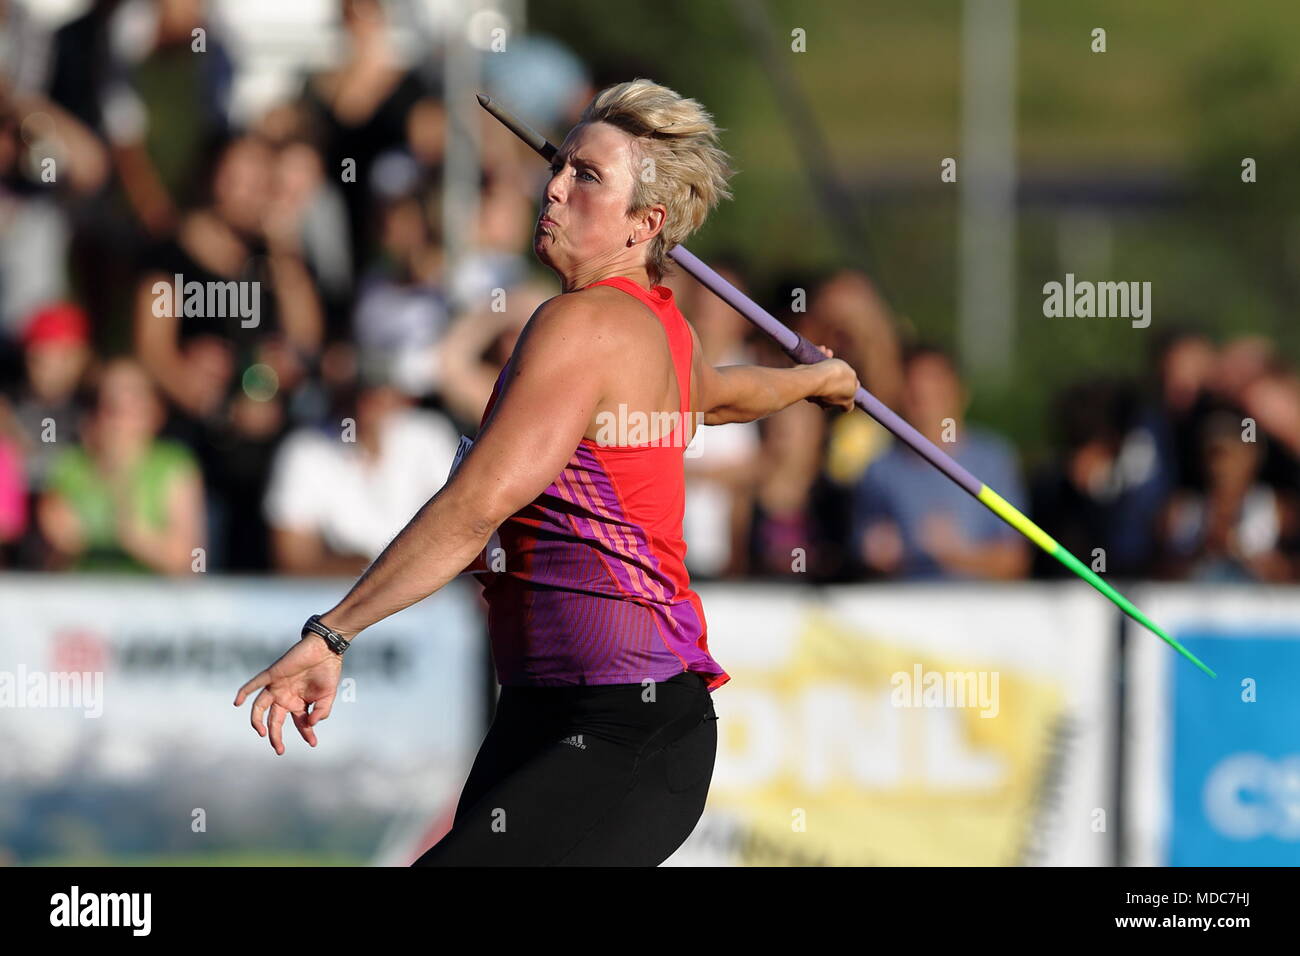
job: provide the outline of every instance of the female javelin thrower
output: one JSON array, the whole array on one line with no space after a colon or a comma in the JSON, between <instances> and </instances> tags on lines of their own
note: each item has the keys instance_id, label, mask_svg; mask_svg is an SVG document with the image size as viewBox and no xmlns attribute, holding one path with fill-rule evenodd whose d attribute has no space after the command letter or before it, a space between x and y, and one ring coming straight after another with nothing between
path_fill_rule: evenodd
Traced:
<instances>
[{"instance_id":1,"label":"female javelin thrower","mask_svg":"<svg viewBox=\"0 0 1300 956\"><path fill-rule=\"evenodd\" d=\"M609 86L593 99L555 156L535 232L534 252L562 281L562 293L536 309L497 381L475 440L443 488L423 507L334 608L308 621L301 642L238 691L236 706L256 690L250 721L260 736L268 707L270 743L283 754L282 721L290 714L303 739L316 746L315 726L330 714L347 642L373 623L418 602L467 569L484 581L489 635L501 690L493 723L474 761L449 832L416 865L658 865L681 845L702 815L715 761L716 728L710 693L730 678L707 650L705 616L683 563L684 451L697 425L752 421L806 398L826 407L851 408L859 383L850 366L837 359L783 369L755 366L711 367L662 279L670 250L698 228L727 191L728 162L710 115L700 104L646 79Z\"/></svg>"}]
</instances>

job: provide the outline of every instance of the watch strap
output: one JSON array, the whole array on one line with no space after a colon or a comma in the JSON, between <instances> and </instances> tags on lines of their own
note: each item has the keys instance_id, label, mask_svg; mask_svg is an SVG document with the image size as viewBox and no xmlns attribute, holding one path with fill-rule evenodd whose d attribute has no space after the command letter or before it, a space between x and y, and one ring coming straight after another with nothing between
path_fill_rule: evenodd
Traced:
<instances>
[{"instance_id":1,"label":"watch strap","mask_svg":"<svg viewBox=\"0 0 1300 956\"><path fill-rule=\"evenodd\" d=\"M350 642L335 631L322 623L320 614L313 614L303 626L303 636L308 632L312 632L323 638L332 651L341 656L350 647Z\"/></svg>"}]
</instances>

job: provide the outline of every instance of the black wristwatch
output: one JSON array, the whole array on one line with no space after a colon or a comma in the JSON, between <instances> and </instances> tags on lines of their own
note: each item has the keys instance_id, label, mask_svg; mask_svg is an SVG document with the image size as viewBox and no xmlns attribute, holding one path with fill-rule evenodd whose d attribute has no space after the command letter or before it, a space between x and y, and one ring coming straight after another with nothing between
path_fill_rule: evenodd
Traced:
<instances>
[{"instance_id":1,"label":"black wristwatch","mask_svg":"<svg viewBox=\"0 0 1300 956\"><path fill-rule=\"evenodd\" d=\"M309 631L318 635L323 638L332 651L341 656L350 647L350 642L335 631L322 623L320 614L313 614L302 627L303 637Z\"/></svg>"}]
</instances>

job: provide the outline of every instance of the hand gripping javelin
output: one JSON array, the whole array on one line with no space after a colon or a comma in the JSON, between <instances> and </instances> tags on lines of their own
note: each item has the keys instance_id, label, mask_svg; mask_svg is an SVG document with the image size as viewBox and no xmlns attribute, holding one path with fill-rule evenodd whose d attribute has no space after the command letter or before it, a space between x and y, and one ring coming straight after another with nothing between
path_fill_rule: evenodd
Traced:
<instances>
[{"instance_id":1,"label":"hand gripping javelin","mask_svg":"<svg viewBox=\"0 0 1300 956\"><path fill-rule=\"evenodd\" d=\"M1104 595L1131 618L1154 633L1209 676L1218 677L1215 673L1082 562L991 488L984 484L864 388L859 388L855 396L855 404L1004 521ZM677 245L667 254L691 275L765 333L796 363L808 365L825 360L826 356L806 338L790 329L733 286L682 245ZM481 93L476 97L483 107L531 148L549 162L557 151L555 146L489 97Z\"/></svg>"}]
</instances>

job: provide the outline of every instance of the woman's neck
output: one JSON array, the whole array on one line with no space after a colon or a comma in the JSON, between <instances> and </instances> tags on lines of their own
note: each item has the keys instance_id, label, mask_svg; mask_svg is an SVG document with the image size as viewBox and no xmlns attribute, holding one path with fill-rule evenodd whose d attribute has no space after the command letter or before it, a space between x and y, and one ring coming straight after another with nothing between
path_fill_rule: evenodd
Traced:
<instances>
[{"instance_id":1,"label":"woman's neck","mask_svg":"<svg viewBox=\"0 0 1300 956\"><path fill-rule=\"evenodd\" d=\"M619 276L629 279L648 291L653 288L647 269L642 265L603 265L584 268L562 277L562 291L566 293L582 289L598 281Z\"/></svg>"}]
</instances>

